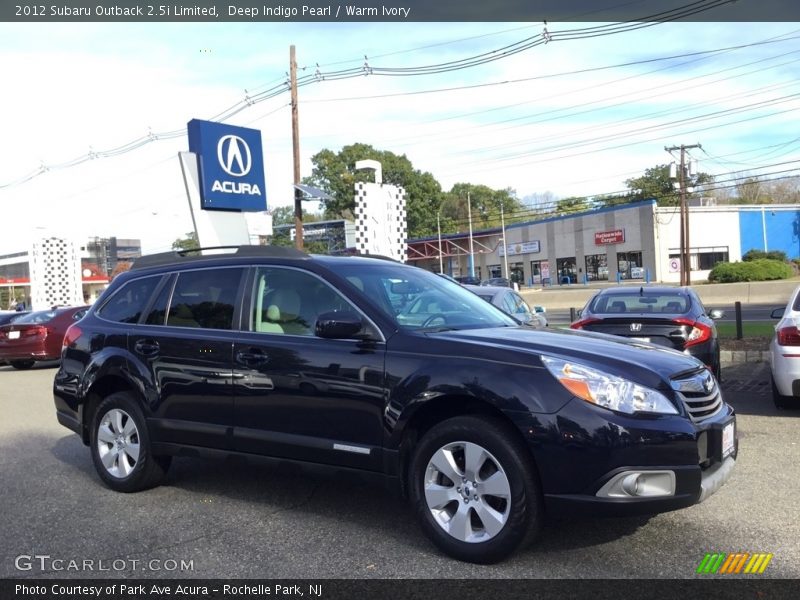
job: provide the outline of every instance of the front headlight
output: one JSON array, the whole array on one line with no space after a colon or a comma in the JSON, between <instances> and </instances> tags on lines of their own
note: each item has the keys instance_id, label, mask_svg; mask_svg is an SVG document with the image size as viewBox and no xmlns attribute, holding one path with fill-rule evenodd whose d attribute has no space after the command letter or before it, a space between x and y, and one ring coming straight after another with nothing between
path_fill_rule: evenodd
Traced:
<instances>
[{"instance_id":1,"label":"front headlight","mask_svg":"<svg viewBox=\"0 0 800 600\"><path fill-rule=\"evenodd\" d=\"M666 397L659 392L619 377L602 372L582 364L550 357L541 356L543 363L554 377L574 395L586 401L611 410L632 414L640 412L668 414L677 414L677 409Z\"/></svg>"}]
</instances>

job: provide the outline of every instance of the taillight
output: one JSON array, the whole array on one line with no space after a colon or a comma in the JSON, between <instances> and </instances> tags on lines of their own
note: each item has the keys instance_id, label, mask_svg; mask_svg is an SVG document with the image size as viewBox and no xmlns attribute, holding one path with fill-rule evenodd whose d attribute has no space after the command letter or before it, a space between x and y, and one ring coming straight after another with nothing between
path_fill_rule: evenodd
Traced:
<instances>
[{"instance_id":1,"label":"taillight","mask_svg":"<svg viewBox=\"0 0 800 600\"><path fill-rule=\"evenodd\" d=\"M82 331L77 325L73 324L67 330L64 337L62 344L62 349L72 345L82 335Z\"/></svg>"},{"instance_id":2,"label":"taillight","mask_svg":"<svg viewBox=\"0 0 800 600\"><path fill-rule=\"evenodd\" d=\"M673 319L674 323L687 326L691 328L688 335L684 346L688 347L708 341L712 335L712 329L707 325L684 318Z\"/></svg>"},{"instance_id":3,"label":"taillight","mask_svg":"<svg viewBox=\"0 0 800 600\"><path fill-rule=\"evenodd\" d=\"M569 328L576 329L581 329L588 325L594 323L599 322L603 319L591 318L585 318L587 319L582 319L571 324Z\"/></svg>"},{"instance_id":4,"label":"taillight","mask_svg":"<svg viewBox=\"0 0 800 600\"><path fill-rule=\"evenodd\" d=\"M48 331L46 327L40 326L35 327L27 328L21 331L21 335L24 337L46 337Z\"/></svg>"},{"instance_id":5,"label":"taillight","mask_svg":"<svg viewBox=\"0 0 800 600\"><path fill-rule=\"evenodd\" d=\"M776 334L778 346L800 346L800 332L796 326L789 326L787 327L783 327L777 330Z\"/></svg>"}]
</instances>

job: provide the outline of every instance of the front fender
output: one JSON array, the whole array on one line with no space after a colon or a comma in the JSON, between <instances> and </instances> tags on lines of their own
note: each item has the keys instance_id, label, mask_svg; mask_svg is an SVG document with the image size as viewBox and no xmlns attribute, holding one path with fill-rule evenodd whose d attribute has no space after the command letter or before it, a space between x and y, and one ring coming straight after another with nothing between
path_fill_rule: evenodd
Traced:
<instances>
[{"instance_id":1,"label":"front fender","mask_svg":"<svg viewBox=\"0 0 800 600\"><path fill-rule=\"evenodd\" d=\"M467 403L480 401L501 412L550 413L558 412L572 397L540 366L501 363L486 359L455 357L427 357L410 353L387 356L387 374L390 381L395 380L396 384L391 386L384 419L388 434L387 447L391 449L398 448L409 423L424 406L445 400Z\"/></svg>"}]
</instances>

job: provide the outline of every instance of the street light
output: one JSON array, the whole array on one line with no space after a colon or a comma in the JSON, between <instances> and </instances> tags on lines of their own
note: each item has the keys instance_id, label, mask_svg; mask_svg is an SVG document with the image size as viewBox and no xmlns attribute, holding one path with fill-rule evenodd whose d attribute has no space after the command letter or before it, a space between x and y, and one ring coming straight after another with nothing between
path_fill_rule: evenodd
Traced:
<instances>
[{"instance_id":1,"label":"street light","mask_svg":"<svg viewBox=\"0 0 800 600\"><path fill-rule=\"evenodd\" d=\"M472 224L471 207L471 202L470 193L469 190L467 194L468 208L469 236L469 271L470 277L474 277L475 274L474 269L474 257L473 234Z\"/></svg>"},{"instance_id":2,"label":"street light","mask_svg":"<svg viewBox=\"0 0 800 600\"><path fill-rule=\"evenodd\" d=\"M502 201L501 203L501 224L502 236L503 252L505 273L506 279L507 277L510 283L511 279L508 267L508 247L506 237L504 219L504 209Z\"/></svg>"},{"instance_id":3,"label":"street light","mask_svg":"<svg viewBox=\"0 0 800 600\"><path fill-rule=\"evenodd\" d=\"M438 241L439 257L440 273L443 273L443 262L442 243L440 221L440 214L442 207L440 204L440 208L437 212L437 223Z\"/></svg>"}]
</instances>

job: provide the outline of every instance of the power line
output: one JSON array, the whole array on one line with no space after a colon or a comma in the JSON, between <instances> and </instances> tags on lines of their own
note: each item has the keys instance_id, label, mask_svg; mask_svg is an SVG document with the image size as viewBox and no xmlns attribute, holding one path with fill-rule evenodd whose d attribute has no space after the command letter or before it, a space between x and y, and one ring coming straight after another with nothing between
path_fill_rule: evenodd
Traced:
<instances>
[{"instance_id":1,"label":"power line","mask_svg":"<svg viewBox=\"0 0 800 600\"><path fill-rule=\"evenodd\" d=\"M346 79L365 75L396 76L426 75L450 72L493 62L555 40L573 40L621 33L655 25L656 22L627 21L619 24L603 25L564 31L543 32L494 50L462 59L437 64L414 67L372 67L366 57L362 67L323 73L318 67L313 74L298 78L297 86L301 87L322 81ZM113 157L130 152L155 141L184 136L186 129L182 129L159 133L151 132L121 146L107 150L93 151L62 163L52 164L41 164L38 168L19 178L8 183L0 184L0 189L20 185L52 170L69 168L90 160ZM657 21L664 22L686 18L730 3L735 0L699 0L675 9L641 17L638 21ZM209 120L223 122L255 104L275 97L286 92L289 86L287 80L254 94L246 93L245 98L214 116Z\"/></svg>"}]
</instances>

